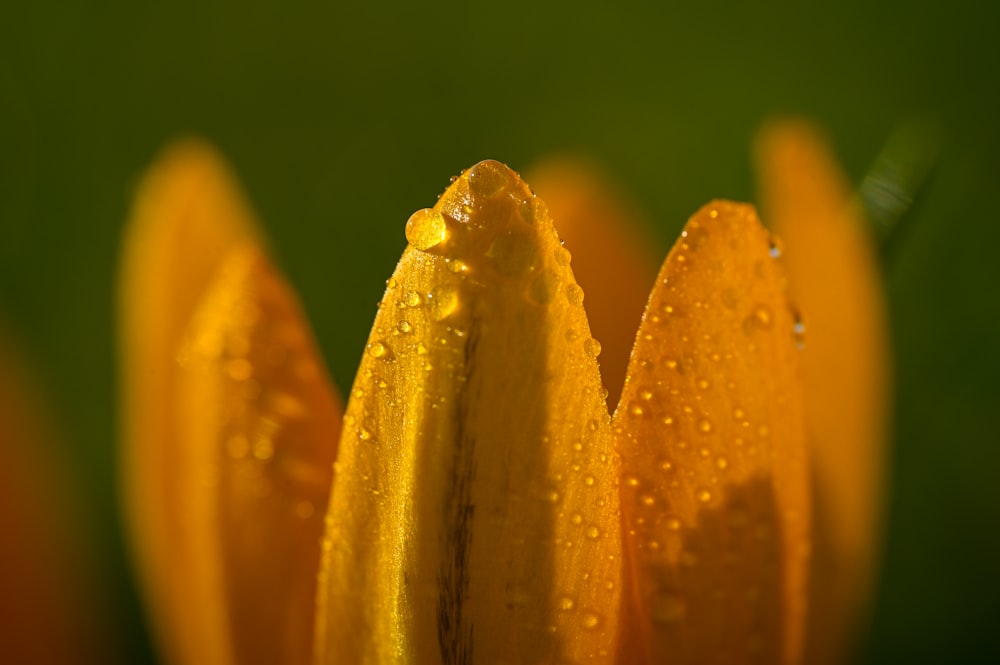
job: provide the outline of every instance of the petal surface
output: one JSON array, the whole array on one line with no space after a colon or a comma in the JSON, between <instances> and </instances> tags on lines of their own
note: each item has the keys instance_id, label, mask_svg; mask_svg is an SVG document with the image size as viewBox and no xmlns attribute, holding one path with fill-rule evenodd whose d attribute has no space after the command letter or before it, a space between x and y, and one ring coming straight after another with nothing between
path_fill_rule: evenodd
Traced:
<instances>
[{"instance_id":1,"label":"petal surface","mask_svg":"<svg viewBox=\"0 0 1000 665\"><path fill-rule=\"evenodd\" d=\"M594 336L602 344L601 367L604 384L608 391L609 409L618 403L636 331L656 276L658 257L652 257L650 247L654 245L645 235L641 218L613 188L594 166L562 159L544 162L532 169L528 176L532 189L548 204L551 215L566 246L572 253L574 274L587 295L587 311Z\"/></svg>"},{"instance_id":2,"label":"petal surface","mask_svg":"<svg viewBox=\"0 0 1000 665\"><path fill-rule=\"evenodd\" d=\"M202 663L307 663L311 661L316 585L325 510L328 500L341 419L340 407L295 295L254 243L232 251L196 312L181 350L176 392L178 438L172 454L177 458L178 475L171 480L177 495L172 509L184 520L192 569L175 571L186 578L189 606L203 608Z\"/></svg>"},{"instance_id":3,"label":"petal surface","mask_svg":"<svg viewBox=\"0 0 1000 665\"><path fill-rule=\"evenodd\" d=\"M758 176L765 215L782 239L793 296L802 309L807 335L803 358L808 433L814 470L815 545L811 592L814 598L807 655L808 662L817 664L845 662L855 644L861 617L869 603L883 519L889 395L889 360L886 314L875 247L861 210L851 199L851 189L831 157L830 149L819 132L807 123L791 121L772 125L763 132L758 143Z\"/></svg>"},{"instance_id":4,"label":"petal surface","mask_svg":"<svg viewBox=\"0 0 1000 665\"><path fill-rule=\"evenodd\" d=\"M490 663L609 662L617 629L621 560L615 483L617 468L596 358L600 346L591 336L578 286L546 208L509 169L496 161L481 162L455 181L433 208L416 212L406 224L409 244L386 290L348 405L330 510L320 591L317 663Z\"/></svg>"},{"instance_id":5,"label":"petal surface","mask_svg":"<svg viewBox=\"0 0 1000 665\"><path fill-rule=\"evenodd\" d=\"M769 237L750 206L719 201L706 206L692 218L661 269L637 336L622 397L612 421L622 458L621 495L627 584L620 663L798 663L805 620L805 592L808 564L809 495L799 363L782 266L770 254Z\"/></svg>"},{"instance_id":6,"label":"petal surface","mask_svg":"<svg viewBox=\"0 0 1000 665\"><path fill-rule=\"evenodd\" d=\"M124 249L120 298L122 409L122 466L124 501L140 576L165 660L177 664L246 662L280 653L277 662L301 662L310 640L309 619L300 605L315 572L317 554L305 551L309 538L318 543L319 531L315 516L299 517L311 500L314 513L322 513L324 500L315 486L326 482L338 432L331 388L318 368L315 380L295 382L291 369L295 364L320 365L295 299L254 247L260 247L256 225L225 165L213 150L195 141L172 146L148 173L138 192ZM305 406L311 409L309 419L278 418L277 413ZM270 459L256 440L269 427L272 435ZM226 341L220 356L211 357L206 340ZM248 442L250 459L238 459L240 430ZM193 314L210 289L214 294L192 325ZM289 619L280 618L265 627L268 618L287 614L302 623L289 627ZM186 366L177 362L183 345ZM282 575L288 588L275 589ZM237 258L257 251L255 260Z\"/></svg>"}]
</instances>

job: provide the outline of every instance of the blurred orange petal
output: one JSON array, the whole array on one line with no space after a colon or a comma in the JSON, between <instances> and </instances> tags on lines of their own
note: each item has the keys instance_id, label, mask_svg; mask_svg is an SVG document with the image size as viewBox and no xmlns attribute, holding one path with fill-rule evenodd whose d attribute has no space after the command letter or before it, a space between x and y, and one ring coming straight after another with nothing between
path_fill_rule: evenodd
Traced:
<instances>
[{"instance_id":1,"label":"blurred orange petal","mask_svg":"<svg viewBox=\"0 0 1000 665\"><path fill-rule=\"evenodd\" d=\"M793 298L801 307L807 336L803 354L807 423L814 472L815 550L811 592L814 598L807 661L818 664L843 662L856 646L858 629L869 603L883 519L889 390L889 358L886 314L876 253L863 213L851 197L851 189L833 159L825 139L811 124L795 120L774 123L761 133L757 147L757 165L763 210L783 241Z\"/></svg>"},{"instance_id":2,"label":"blurred orange petal","mask_svg":"<svg viewBox=\"0 0 1000 665\"><path fill-rule=\"evenodd\" d=\"M85 570L89 557L79 537L80 517L71 502L73 493L66 470L56 455L54 435L38 399L37 391L4 331L0 329L0 452L4 456L0 471L0 531L3 535L0 560L0 662L14 664L87 663L106 662L110 654L101 652L100 604L89 596L92 571Z\"/></svg>"},{"instance_id":3,"label":"blurred orange petal","mask_svg":"<svg viewBox=\"0 0 1000 665\"><path fill-rule=\"evenodd\" d=\"M533 189L548 205L561 237L572 254L574 274L587 295L587 311L594 335L602 344L601 371L610 407L618 403L635 334L656 275L658 259L652 256L651 247L655 244L644 233L644 223L640 216L608 182L606 178L595 166L567 159L555 159L540 163L528 173L528 181Z\"/></svg>"},{"instance_id":4,"label":"blurred orange petal","mask_svg":"<svg viewBox=\"0 0 1000 665\"><path fill-rule=\"evenodd\" d=\"M195 141L172 146L150 171L140 187L126 241L120 282L124 495L136 556L163 650L173 663L300 662L308 661L312 588L318 557L318 538L338 429L338 407L294 297L263 257L255 222L226 166L210 148ZM236 459L241 435L248 441L250 459ZM183 348L186 366L179 365L185 331L191 337ZM199 302L209 293L209 299L191 323ZM292 415L310 408L310 419Z\"/></svg>"},{"instance_id":5,"label":"blurred orange petal","mask_svg":"<svg viewBox=\"0 0 1000 665\"><path fill-rule=\"evenodd\" d=\"M333 390L297 299L258 247L251 243L231 251L197 310L181 350L175 397L177 476L171 479L178 499L172 510L185 521L193 569L174 572L187 577L188 604L214 613L204 626L205 640L200 646L199 662L252 664L283 663L290 665L311 663L316 584L325 509L328 501L341 418L339 399Z\"/></svg>"}]
</instances>

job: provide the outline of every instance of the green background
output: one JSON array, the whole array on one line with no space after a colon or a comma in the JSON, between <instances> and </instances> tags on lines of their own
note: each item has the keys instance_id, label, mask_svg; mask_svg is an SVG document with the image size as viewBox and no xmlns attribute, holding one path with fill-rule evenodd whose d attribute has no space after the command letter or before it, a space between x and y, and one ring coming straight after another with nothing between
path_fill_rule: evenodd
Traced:
<instances>
[{"instance_id":1,"label":"green background","mask_svg":"<svg viewBox=\"0 0 1000 665\"><path fill-rule=\"evenodd\" d=\"M910 117L926 118L942 141L934 169L883 253L893 327L897 393L891 510L885 566L866 662L1000 662L1000 510L998 428L1000 353L1000 229L995 198L1000 180L1000 27L998 12L986 3L905 1L670 3L387 3L286 1L64 2L7 0L0 8L0 314L18 335L44 383L81 484L99 557L99 580L114 611L122 663L152 660L122 552L114 501L114 366L113 293L120 233L137 177L166 141L182 133L195 132L217 143L236 168L271 236L280 262L300 291L339 387L349 387L382 288L404 245L403 224L411 211L432 204L452 174L488 156L522 169L552 150L594 157L649 212L663 254L686 217L711 197L753 199L748 145L759 122L774 112L798 112L826 126L848 173L859 183L891 132Z\"/></svg>"}]
</instances>

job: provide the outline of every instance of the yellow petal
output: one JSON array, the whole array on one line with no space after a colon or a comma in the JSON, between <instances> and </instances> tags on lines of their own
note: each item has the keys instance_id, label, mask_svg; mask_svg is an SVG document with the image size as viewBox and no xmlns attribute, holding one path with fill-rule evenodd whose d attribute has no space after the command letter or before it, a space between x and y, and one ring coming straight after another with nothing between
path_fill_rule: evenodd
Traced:
<instances>
[{"instance_id":1,"label":"yellow petal","mask_svg":"<svg viewBox=\"0 0 1000 665\"><path fill-rule=\"evenodd\" d=\"M0 329L0 463L0 533L3 539L0 560L0 662L26 664L102 662L109 658L99 632L103 630L100 607L88 594L95 591L85 566L89 561L80 536L80 516L71 503L73 493L63 466L54 449L55 437L44 414L29 376L4 332Z\"/></svg>"},{"instance_id":2,"label":"yellow petal","mask_svg":"<svg viewBox=\"0 0 1000 665\"><path fill-rule=\"evenodd\" d=\"M801 121L776 124L764 131L758 144L758 168L764 211L783 241L792 294L802 309L807 336L803 357L808 435L814 462L816 527L811 616L807 660L816 664L844 662L870 597L874 564L882 522L888 410L888 355L886 316L874 246L860 209L850 201L850 188L834 163L827 144L815 129Z\"/></svg>"},{"instance_id":3,"label":"yellow petal","mask_svg":"<svg viewBox=\"0 0 1000 665\"><path fill-rule=\"evenodd\" d=\"M261 252L252 244L232 251L194 317L181 351L181 366L176 385L176 441L172 451L178 475L168 480L176 492L172 511L186 525L185 542L174 544L175 575L185 578L187 616L201 623L200 662L305 664L311 661L315 594L323 525L340 425L340 410L295 296Z\"/></svg>"},{"instance_id":4,"label":"yellow petal","mask_svg":"<svg viewBox=\"0 0 1000 665\"><path fill-rule=\"evenodd\" d=\"M184 595L190 583L177 573L172 548L183 539L185 524L172 509L177 503L176 487L167 482L179 473L174 449L177 439L175 408L176 357L182 332L224 255L237 243L255 235L253 220L220 158L208 146L187 141L171 147L148 173L139 188L123 250L119 300L121 360L122 468L124 507L141 579L162 649L172 663L199 663L196 628Z\"/></svg>"},{"instance_id":5,"label":"yellow petal","mask_svg":"<svg viewBox=\"0 0 1000 665\"><path fill-rule=\"evenodd\" d=\"M605 180L596 168L574 162L554 160L540 164L528 175L532 188L547 204L567 248L572 252L574 273L587 295L587 311L594 335L602 344L601 367L604 384L609 391L608 404L612 406L618 403L635 334L656 275L657 263L650 253L651 241L642 234L642 225L638 215Z\"/></svg>"},{"instance_id":6,"label":"yellow petal","mask_svg":"<svg viewBox=\"0 0 1000 665\"><path fill-rule=\"evenodd\" d=\"M809 501L801 389L791 314L781 265L769 255L769 238L750 206L717 201L695 214L663 265L637 337L622 398L612 421L622 458L621 496L627 583L621 663L697 663L708 662L797 663L805 620L805 588L808 559Z\"/></svg>"},{"instance_id":7,"label":"yellow petal","mask_svg":"<svg viewBox=\"0 0 1000 665\"><path fill-rule=\"evenodd\" d=\"M406 224L408 247L388 284L347 409L331 504L320 590L317 663L469 663L608 662L617 630L620 583L620 542L615 482L617 467L597 364L598 344L592 339L582 304L583 297L545 207L509 168L486 160L455 181L433 209L417 211Z\"/></svg>"}]
</instances>

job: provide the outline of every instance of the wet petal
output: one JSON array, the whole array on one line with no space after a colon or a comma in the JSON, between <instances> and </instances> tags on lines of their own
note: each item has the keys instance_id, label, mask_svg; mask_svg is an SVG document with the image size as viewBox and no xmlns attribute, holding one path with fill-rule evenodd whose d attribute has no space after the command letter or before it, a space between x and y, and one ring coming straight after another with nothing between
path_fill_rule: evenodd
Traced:
<instances>
[{"instance_id":1,"label":"wet petal","mask_svg":"<svg viewBox=\"0 0 1000 665\"><path fill-rule=\"evenodd\" d=\"M177 476L172 479L178 502L171 507L184 522L191 570L175 569L175 574L186 578L188 605L202 607L204 638L201 663L307 663L311 661L316 584L325 509L328 502L333 463L340 430L340 409L296 297L260 251L253 244L233 250L197 311L180 354L181 368L176 382L177 438L172 454L176 457Z\"/></svg>"},{"instance_id":2,"label":"wet petal","mask_svg":"<svg viewBox=\"0 0 1000 665\"><path fill-rule=\"evenodd\" d=\"M183 620L190 612L182 597L188 582L175 575L171 544L182 540L183 524L171 508L177 502L176 489L167 480L178 475L172 448L177 438L173 399L176 376L176 357L183 329L224 255L235 244L255 234L255 224L225 166L211 149L198 142L184 142L169 149L149 172L139 188L123 251L119 301L122 383L122 469L124 504L140 574L162 649L173 663L198 662L197 638L191 621Z\"/></svg>"},{"instance_id":3,"label":"wet petal","mask_svg":"<svg viewBox=\"0 0 1000 665\"><path fill-rule=\"evenodd\" d=\"M528 175L532 188L547 203L567 248L572 252L574 273L587 295L587 311L594 337L602 343L601 367L604 384L609 392L608 403L611 408L618 402L637 328L655 278L659 258L651 255L652 241L644 235L641 218L611 186L595 167L566 160L552 160L539 165Z\"/></svg>"},{"instance_id":4,"label":"wet petal","mask_svg":"<svg viewBox=\"0 0 1000 665\"><path fill-rule=\"evenodd\" d=\"M791 315L781 265L770 256L769 238L750 206L716 201L693 216L662 268L640 328L621 401L612 420L622 458L621 492L628 601L625 606L622 663L797 662L805 620L805 587L808 558L809 502L801 389Z\"/></svg>"},{"instance_id":5,"label":"wet petal","mask_svg":"<svg viewBox=\"0 0 1000 665\"><path fill-rule=\"evenodd\" d=\"M319 663L607 662L617 630L620 554L615 480L617 469L596 359L600 346L592 339L582 304L583 296L544 205L507 167L489 160L473 167L448 189L434 208L416 212L406 224L408 246L387 288L348 405L330 510L320 595L317 650Z\"/></svg>"},{"instance_id":6,"label":"wet petal","mask_svg":"<svg viewBox=\"0 0 1000 665\"><path fill-rule=\"evenodd\" d=\"M783 241L792 292L803 311L806 340L803 359L809 441L814 465L816 533L808 662L817 664L844 662L869 599L883 515L888 403L888 354L886 316L875 249L860 209L850 199L851 191L820 134L804 121L775 124L763 132L758 144L758 168L764 211Z\"/></svg>"}]
</instances>

